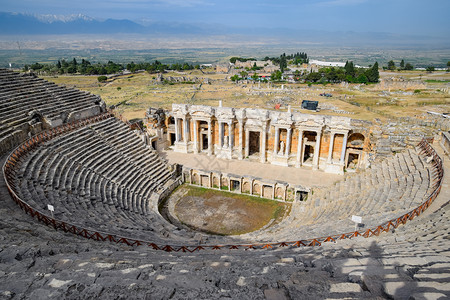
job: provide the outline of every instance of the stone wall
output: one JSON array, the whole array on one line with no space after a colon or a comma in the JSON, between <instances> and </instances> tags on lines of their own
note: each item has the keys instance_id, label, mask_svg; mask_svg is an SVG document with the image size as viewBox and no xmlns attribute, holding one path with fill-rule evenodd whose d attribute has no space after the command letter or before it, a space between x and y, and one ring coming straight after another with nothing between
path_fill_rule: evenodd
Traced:
<instances>
[{"instance_id":1,"label":"stone wall","mask_svg":"<svg viewBox=\"0 0 450 300\"><path fill-rule=\"evenodd\" d=\"M226 173L218 171L210 170L195 169L183 167L183 181L186 183L207 188L232 192L240 194L246 194L268 199L285 202L302 201L306 200L306 196L310 191L310 189L299 185L289 185L288 183L280 181L274 181L248 175L241 175Z\"/></svg>"},{"instance_id":2,"label":"stone wall","mask_svg":"<svg viewBox=\"0 0 450 300\"><path fill-rule=\"evenodd\" d=\"M443 132L442 135L440 143L446 154L450 156L450 132Z\"/></svg>"},{"instance_id":3,"label":"stone wall","mask_svg":"<svg viewBox=\"0 0 450 300\"><path fill-rule=\"evenodd\" d=\"M349 153L347 149L351 148L353 155L358 157L358 163L354 168L365 168L367 152L371 149L367 129L362 129L359 123L347 117L319 115L312 115L288 111L287 112L248 108L243 109L223 107L215 107L199 105L173 104L172 111L166 113L165 125L167 145L177 152L190 153L201 153L227 159L249 160L285 166L320 169L326 172L342 174L349 160ZM355 134L361 135L362 141L356 151L348 138ZM148 124L154 125L156 121L148 120Z\"/></svg>"}]
</instances>

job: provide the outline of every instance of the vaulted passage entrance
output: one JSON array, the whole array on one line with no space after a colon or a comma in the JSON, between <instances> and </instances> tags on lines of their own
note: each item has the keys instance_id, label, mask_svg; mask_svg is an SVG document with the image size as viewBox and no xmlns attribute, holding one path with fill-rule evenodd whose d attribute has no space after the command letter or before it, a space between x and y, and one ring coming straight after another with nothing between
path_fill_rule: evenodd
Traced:
<instances>
[{"instance_id":1,"label":"vaulted passage entrance","mask_svg":"<svg viewBox=\"0 0 450 300\"><path fill-rule=\"evenodd\" d=\"M254 153L259 153L260 149L260 132L250 131L249 134L249 155L256 154Z\"/></svg>"}]
</instances>

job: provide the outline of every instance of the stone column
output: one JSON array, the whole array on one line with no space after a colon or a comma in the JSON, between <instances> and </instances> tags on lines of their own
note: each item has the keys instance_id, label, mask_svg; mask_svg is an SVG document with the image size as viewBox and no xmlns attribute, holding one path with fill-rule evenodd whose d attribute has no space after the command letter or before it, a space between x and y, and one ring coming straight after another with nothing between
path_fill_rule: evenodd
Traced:
<instances>
[{"instance_id":1,"label":"stone column","mask_svg":"<svg viewBox=\"0 0 450 300\"><path fill-rule=\"evenodd\" d=\"M332 162L332 158L334 143L335 132L331 132L330 137L329 152L328 156L327 163L331 164Z\"/></svg>"},{"instance_id":2,"label":"stone column","mask_svg":"<svg viewBox=\"0 0 450 300\"><path fill-rule=\"evenodd\" d=\"M234 122L230 121L228 123L229 140L229 148L232 152L233 149L234 143L234 132L233 123Z\"/></svg>"},{"instance_id":3,"label":"stone column","mask_svg":"<svg viewBox=\"0 0 450 300\"><path fill-rule=\"evenodd\" d=\"M275 128L275 137L273 153L274 156L277 155L278 151L279 143L279 130L281 130L277 127L273 127Z\"/></svg>"},{"instance_id":4,"label":"stone column","mask_svg":"<svg viewBox=\"0 0 450 300\"><path fill-rule=\"evenodd\" d=\"M301 160L303 164L303 160L305 155L305 151L306 147L305 148L306 143L308 140L305 136L303 139L303 145L301 151Z\"/></svg>"},{"instance_id":5,"label":"stone column","mask_svg":"<svg viewBox=\"0 0 450 300\"><path fill-rule=\"evenodd\" d=\"M275 185L272 185L272 200L276 199L275 198Z\"/></svg>"},{"instance_id":6,"label":"stone column","mask_svg":"<svg viewBox=\"0 0 450 300\"><path fill-rule=\"evenodd\" d=\"M267 136L266 138L267 133L266 132L266 128L263 128L262 133L262 138L260 150L261 150L261 162L264 163L266 162L266 142Z\"/></svg>"},{"instance_id":7,"label":"stone column","mask_svg":"<svg viewBox=\"0 0 450 300\"><path fill-rule=\"evenodd\" d=\"M239 193L242 194L243 186L242 188L243 182L243 178L240 178L240 186Z\"/></svg>"},{"instance_id":8,"label":"stone column","mask_svg":"<svg viewBox=\"0 0 450 300\"><path fill-rule=\"evenodd\" d=\"M298 142L297 148L297 152L296 165L295 165L298 169L302 164L302 157L303 139L303 129L299 129Z\"/></svg>"},{"instance_id":9,"label":"stone column","mask_svg":"<svg viewBox=\"0 0 450 300\"><path fill-rule=\"evenodd\" d=\"M213 150L212 137L212 122L210 118L208 121L208 156L211 156L213 153L212 148Z\"/></svg>"},{"instance_id":10,"label":"stone column","mask_svg":"<svg viewBox=\"0 0 450 300\"><path fill-rule=\"evenodd\" d=\"M175 133L176 139L175 137L175 142L178 142L180 140L179 137L180 132L178 131L180 131L179 127L178 118L176 117L174 118L175 122Z\"/></svg>"},{"instance_id":11,"label":"stone column","mask_svg":"<svg viewBox=\"0 0 450 300\"><path fill-rule=\"evenodd\" d=\"M188 120L189 119L185 118L183 120L184 133L183 140L185 143L188 143L189 139L189 129Z\"/></svg>"},{"instance_id":12,"label":"stone column","mask_svg":"<svg viewBox=\"0 0 450 300\"><path fill-rule=\"evenodd\" d=\"M219 121L218 120L219 130L219 148L221 149L223 146L223 138L224 140L223 136L224 134L223 130L224 132L223 123Z\"/></svg>"},{"instance_id":13,"label":"stone column","mask_svg":"<svg viewBox=\"0 0 450 300\"><path fill-rule=\"evenodd\" d=\"M239 144L238 159L241 160L243 159L243 129L243 125L242 121L239 121Z\"/></svg>"},{"instance_id":14,"label":"stone column","mask_svg":"<svg viewBox=\"0 0 450 300\"><path fill-rule=\"evenodd\" d=\"M348 132L347 132L345 133L344 134L343 143L342 148L340 160L340 164L342 164L343 165L345 160L346 148L347 140L348 136Z\"/></svg>"},{"instance_id":15,"label":"stone column","mask_svg":"<svg viewBox=\"0 0 450 300\"><path fill-rule=\"evenodd\" d=\"M291 143L291 137L292 129L290 128L288 128L287 131L286 143L285 148L286 146L285 150L285 154L286 158L289 158Z\"/></svg>"},{"instance_id":16,"label":"stone column","mask_svg":"<svg viewBox=\"0 0 450 300\"><path fill-rule=\"evenodd\" d=\"M193 120L194 139L194 153L198 153L199 151L198 131L198 122L197 120Z\"/></svg>"},{"instance_id":17,"label":"stone column","mask_svg":"<svg viewBox=\"0 0 450 300\"><path fill-rule=\"evenodd\" d=\"M249 135L250 137L249 131L250 130L246 129L245 134L245 157L248 157L249 155Z\"/></svg>"},{"instance_id":18,"label":"stone column","mask_svg":"<svg viewBox=\"0 0 450 300\"><path fill-rule=\"evenodd\" d=\"M313 168L313 170L317 170L319 166L319 161L321 138L321 131L317 131L315 148L314 151Z\"/></svg>"}]
</instances>

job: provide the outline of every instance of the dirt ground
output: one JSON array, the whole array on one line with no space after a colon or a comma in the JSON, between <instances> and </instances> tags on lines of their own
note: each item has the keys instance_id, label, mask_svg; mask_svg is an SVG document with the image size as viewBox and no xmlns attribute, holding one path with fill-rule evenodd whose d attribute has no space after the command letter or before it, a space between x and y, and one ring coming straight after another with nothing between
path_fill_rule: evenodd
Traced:
<instances>
[{"instance_id":1,"label":"dirt ground","mask_svg":"<svg viewBox=\"0 0 450 300\"><path fill-rule=\"evenodd\" d=\"M128 119L143 118L148 107L159 107L170 109L172 103L185 103L217 106L220 99L225 107L248 107L274 109L276 103L282 103L281 110L287 109L287 105L291 105L293 111L298 111L313 114L317 113L300 109L302 100L318 100L321 111L317 114L338 115L371 121L376 118L384 120L394 117L413 116L422 114L428 110L442 112L450 103L450 72L440 71L429 73L422 71L412 71L380 72L381 83L377 84L364 85L358 84L316 84L309 86L307 84L242 83L237 84L227 80L228 74L204 74L197 70L192 71L164 73L164 77L183 77L200 81L206 80L210 83L185 84L181 83L168 84L156 83L155 79L157 75L145 72L120 76L109 80L105 83L99 83L96 76L66 76L44 77L44 79L60 84L81 89L100 95L107 105L115 105L122 103L116 110ZM329 98L320 96L321 93L329 93L334 96Z\"/></svg>"},{"instance_id":2,"label":"dirt ground","mask_svg":"<svg viewBox=\"0 0 450 300\"><path fill-rule=\"evenodd\" d=\"M189 186L180 187L189 191L186 194L178 199L175 205L175 213L178 219L185 225L194 229L209 233L221 235L236 235L254 231L266 225L272 224L280 220L284 215L290 204L244 195Z\"/></svg>"}]
</instances>

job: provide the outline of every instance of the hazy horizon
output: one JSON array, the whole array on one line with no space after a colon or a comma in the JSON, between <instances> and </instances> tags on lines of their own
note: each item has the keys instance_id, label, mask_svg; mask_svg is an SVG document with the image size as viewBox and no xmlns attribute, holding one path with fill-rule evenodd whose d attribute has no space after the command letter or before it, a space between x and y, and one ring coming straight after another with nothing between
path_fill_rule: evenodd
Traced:
<instances>
[{"instance_id":1,"label":"hazy horizon","mask_svg":"<svg viewBox=\"0 0 450 300\"><path fill-rule=\"evenodd\" d=\"M312 58L344 61L351 60L363 65L370 65L376 61L383 63L388 61L406 59L416 65L428 65L443 66L450 58L450 19L447 15L450 10L450 1L446 0L341 0L299 1L287 0L279 3L266 0L255 1L155 0L101 0L97 1L29 0L0 0L2 12L31 15L38 18L16 18L4 13L0 15L0 66L8 66L11 62L14 67L33 62L52 62L60 58L71 57L86 58L96 62L110 58L125 61L133 60L138 61L149 60L206 62L223 61L229 56L239 55L261 57L289 52L306 51ZM80 19L66 18L75 14L90 17Z\"/></svg>"},{"instance_id":2,"label":"hazy horizon","mask_svg":"<svg viewBox=\"0 0 450 300\"><path fill-rule=\"evenodd\" d=\"M247 1L163 0L138 0L126 1L122 0L76 1L46 0L35 1L29 0L18 0L12 1L0 0L2 11L8 12L45 15L66 15L81 14L98 19L127 19L144 25L159 22L195 24L201 26L210 26L230 28L259 28L263 30L270 30L284 28L295 30L303 30L357 32L382 32L396 34L404 34L417 36L442 37L450 36L450 19L447 14L450 9L450 0L433 0L429 1L409 0L325 0L318 1L292 0L277 2L265 0L256 1L252 0Z\"/></svg>"}]
</instances>

